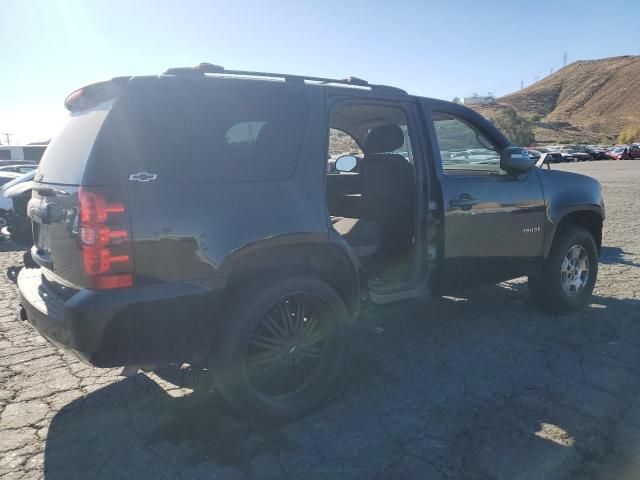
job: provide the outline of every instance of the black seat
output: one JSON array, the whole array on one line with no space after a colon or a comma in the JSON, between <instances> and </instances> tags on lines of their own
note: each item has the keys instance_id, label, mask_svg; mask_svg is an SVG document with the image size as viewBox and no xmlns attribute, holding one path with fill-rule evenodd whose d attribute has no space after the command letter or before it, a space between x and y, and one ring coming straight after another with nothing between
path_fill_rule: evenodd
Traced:
<instances>
[{"instance_id":1,"label":"black seat","mask_svg":"<svg viewBox=\"0 0 640 480\"><path fill-rule=\"evenodd\" d=\"M414 182L413 167L402 155L390 153L404 145L404 135L399 125L389 124L376 127L370 131L365 141L364 148L365 155L359 167L361 178L362 202L360 218L344 218L335 222L334 227L356 251L359 256L370 255L381 249L385 255L405 252L412 242L414 210Z\"/></svg>"},{"instance_id":2,"label":"black seat","mask_svg":"<svg viewBox=\"0 0 640 480\"><path fill-rule=\"evenodd\" d=\"M381 234L381 228L379 223L360 219L340 217L333 219L333 227L347 242L354 250L357 256L361 258L373 255L379 249Z\"/></svg>"}]
</instances>

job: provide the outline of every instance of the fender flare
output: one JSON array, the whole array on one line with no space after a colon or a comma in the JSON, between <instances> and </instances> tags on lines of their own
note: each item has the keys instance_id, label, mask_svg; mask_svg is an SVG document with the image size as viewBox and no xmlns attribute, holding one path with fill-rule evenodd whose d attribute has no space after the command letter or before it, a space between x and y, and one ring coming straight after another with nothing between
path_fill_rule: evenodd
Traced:
<instances>
[{"instance_id":1,"label":"fender flare","mask_svg":"<svg viewBox=\"0 0 640 480\"><path fill-rule=\"evenodd\" d=\"M542 254L545 259L548 257L557 233L559 227L568 217L577 212L593 212L599 215L599 217L603 223L605 217L604 208L602 205L585 203L583 204L576 204L556 209L547 209L547 228L544 240Z\"/></svg>"},{"instance_id":2,"label":"fender flare","mask_svg":"<svg viewBox=\"0 0 640 480\"><path fill-rule=\"evenodd\" d=\"M351 313L356 314L360 311L360 302L363 292L363 283L362 267L352 248L335 232L312 232L277 235L262 239L243 246L230 253L221 264L219 270L224 279L225 288L230 286L246 274L255 275L275 269L281 269L285 272L310 271L317 273L341 295Z\"/></svg>"}]
</instances>

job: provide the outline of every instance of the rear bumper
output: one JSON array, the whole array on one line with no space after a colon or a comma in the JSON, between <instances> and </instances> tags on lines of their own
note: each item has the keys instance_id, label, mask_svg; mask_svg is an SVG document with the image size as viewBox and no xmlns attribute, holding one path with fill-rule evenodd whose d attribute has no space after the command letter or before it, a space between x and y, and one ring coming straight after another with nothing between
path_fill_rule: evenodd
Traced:
<instances>
[{"instance_id":1,"label":"rear bumper","mask_svg":"<svg viewBox=\"0 0 640 480\"><path fill-rule=\"evenodd\" d=\"M111 291L80 290L69 298L63 299L43 280L40 268L23 268L18 277L19 296L27 320L37 331L54 344L72 352L82 360L94 366L107 367L158 363L172 361L187 361L201 349L208 347L214 333L216 323L215 318L221 296L222 284L219 290L212 291L197 284L184 282L159 284Z\"/></svg>"}]
</instances>

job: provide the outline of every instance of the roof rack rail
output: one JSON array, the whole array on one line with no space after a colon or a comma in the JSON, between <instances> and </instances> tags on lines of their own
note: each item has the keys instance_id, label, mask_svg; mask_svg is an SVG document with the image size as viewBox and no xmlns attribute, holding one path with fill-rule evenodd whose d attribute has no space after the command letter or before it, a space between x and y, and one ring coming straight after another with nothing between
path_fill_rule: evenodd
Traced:
<instances>
[{"instance_id":1,"label":"roof rack rail","mask_svg":"<svg viewBox=\"0 0 640 480\"><path fill-rule=\"evenodd\" d=\"M333 79L329 78L277 73L236 70L228 70L221 66L208 63L202 63L193 67L180 67L170 68L164 72L164 75L199 75L212 74L233 75L255 77L281 78L288 82L293 82L304 83L305 81L314 82L322 84L340 84L344 85L370 88L372 90L377 90L395 93L406 94L407 92L399 88L383 85L370 84L365 80L355 77L350 77L343 79Z\"/></svg>"}]
</instances>

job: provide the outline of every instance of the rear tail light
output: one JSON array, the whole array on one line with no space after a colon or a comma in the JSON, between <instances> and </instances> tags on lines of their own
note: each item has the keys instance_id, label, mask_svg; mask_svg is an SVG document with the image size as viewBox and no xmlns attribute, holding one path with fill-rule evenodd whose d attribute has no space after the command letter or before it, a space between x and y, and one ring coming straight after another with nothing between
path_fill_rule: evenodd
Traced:
<instances>
[{"instance_id":1,"label":"rear tail light","mask_svg":"<svg viewBox=\"0 0 640 480\"><path fill-rule=\"evenodd\" d=\"M133 265L130 224L125 205L124 189L116 187L94 187L90 188L82 187L79 192L79 237L81 246L84 271L90 281L90 287L97 289L104 289L123 288L132 286L133 280Z\"/></svg>"}]
</instances>

